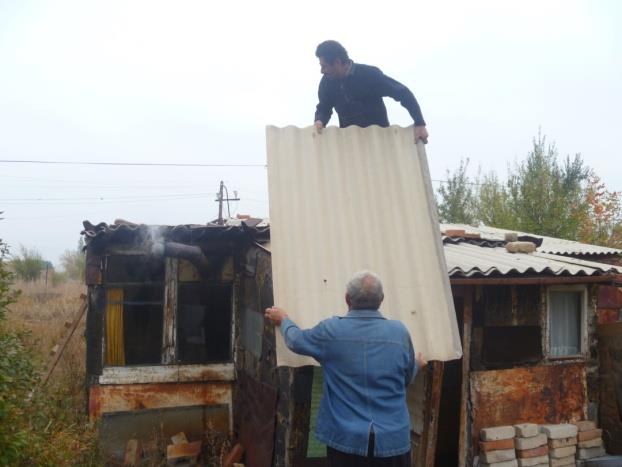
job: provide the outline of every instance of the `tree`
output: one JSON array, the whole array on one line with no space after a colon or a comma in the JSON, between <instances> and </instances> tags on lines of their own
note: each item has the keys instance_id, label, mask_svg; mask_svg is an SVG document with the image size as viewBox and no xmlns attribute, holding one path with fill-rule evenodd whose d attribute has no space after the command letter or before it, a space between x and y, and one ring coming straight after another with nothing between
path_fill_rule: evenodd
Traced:
<instances>
[{"instance_id":1,"label":"tree","mask_svg":"<svg viewBox=\"0 0 622 467\"><path fill-rule=\"evenodd\" d=\"M621 192L612 192L607 190L605 185L597 175L591 174L586 188L584 194L587 208L581 221L578 234L579 240L583 242L618 248L622 248L622 213Z\"/></svg>"},{"instance_id":2,"label":"tree","mask_svg":"<svg viewBox=\"0 0 622 467\"><path fill-rule=\"evenodd\" d=\"M476 217L476 208L473 190L473 184L469 179L467 172L469 158L465 160L461 160L458 168L453 174L447 171L447 181L439 187L438 192L440 199L438 206L439 215L441 222L470 224L474 222Z\"/></svg>"},{"instance_id":3,"label":"tree","mask_svg":"<svg viewBox=\"0 0 622 467\"><path fill-rule=\"evenodd\" d=\"M62 266L68 278L75 280L81 280L84 278L85 266L85 255L83 250L84 244L82 237L80 237L76 250L65 250L60 259Z\"/></svg>"},{"instance_id":4,"label":"tree","mask_svg":"<svg viewBox=\"0 0 622 467\"><path fill-rule=\"evenodd\" d=\"M40 277L42 272L46 267L46 263L43 259L42 255L35 249L29 249L21 245L20 250L20 255L14 258L11 263L17 277L28 282L37 281Z\"/></svg>"},{"instance_id":5,"label":"tree","mask_svg":"<svg viewBox=\"0 0 622 467\"><path fill-rule=\"evenodd\" d=\"M476 216L478 220L489 226L512 229L516 224L516 218L513 214L509 206L509 197L507 188L501 182L495 172L491 172L478 180L476 194Z\"/></svg>"}]
</instances>

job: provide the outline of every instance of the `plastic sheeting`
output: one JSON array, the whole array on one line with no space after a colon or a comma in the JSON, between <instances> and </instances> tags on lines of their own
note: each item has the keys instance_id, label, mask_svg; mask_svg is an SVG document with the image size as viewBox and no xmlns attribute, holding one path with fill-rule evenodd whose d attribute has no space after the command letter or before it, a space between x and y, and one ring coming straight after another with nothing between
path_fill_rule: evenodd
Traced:
<instances>
[{"instance_id":1,"label":"plastic sheeting","mask_svg":"<svg viewBox=\"0 0 622 467\"><path fill-rule=\"evenodd\" d=\"M385 297L381 310L385 317L401 320L410 331L415 348L429 360L449 360L461 357L461 346L442 246L434 198L423 144L415 145L413 127L351 127L344 129L329 127L319 134L313 128L267 127L267 142L274 304L283 308L301 328L309 328L326 318L347 313L344 297L347 280L357 271L367 268L379 274L383 282ZM316 363L310 358L295 355L286 348L277 332L277 365L298 366Z\"/></svg>"}]
</instances>

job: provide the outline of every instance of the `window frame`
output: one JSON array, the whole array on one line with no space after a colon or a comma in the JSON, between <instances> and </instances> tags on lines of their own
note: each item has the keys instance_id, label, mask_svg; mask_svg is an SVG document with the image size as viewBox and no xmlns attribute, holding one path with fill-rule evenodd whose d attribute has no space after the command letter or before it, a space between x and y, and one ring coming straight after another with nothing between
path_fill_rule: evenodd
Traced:
<instances>
[{"instance_id":1,"label":"window frame","mask_svg":"<svg viewBox=\"0 0 622 467\"><path fill-rule=\"evenodd\" d=\"M587 285L556 285L554 286L548 286L546 290L546 318L544 322L546 330L543 334L543 352L547 360L567 360L586 359L588 352L588 301L589 295ZM577 292L581 293L581 297L580 302L581 306L580 311L580 320L579 341L580 349L579 353L573 355L559 356L555 356L551 355L551 292Z\"/></svg>"}]
</instances>

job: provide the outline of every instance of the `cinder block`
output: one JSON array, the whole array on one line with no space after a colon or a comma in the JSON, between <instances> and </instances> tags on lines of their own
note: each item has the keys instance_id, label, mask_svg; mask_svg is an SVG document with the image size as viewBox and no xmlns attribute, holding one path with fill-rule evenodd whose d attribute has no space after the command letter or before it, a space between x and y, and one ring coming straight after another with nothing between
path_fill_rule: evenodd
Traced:
<instances>
[{"instance_id":1,"label":"cinder block","mask_svg":"<svg viewBox=\"0 0 622 467\"><path fill-rule=\"evenodd\" d=\"M483 428L480 432L480 439L483 441L492 441L506 439L514 438L515 434L515 430L513 426L499 426L493 427Z\"/></svg>"},{"instance_id":2,"label":"cinder block","mask_svg":"<svg viewBox=\"0 0 622 467\"><path fill-rule=\"evenodd\" d=\"M546 454L542 456L534 457L532 458L518 459L518 466L521 467L533 467L537 466L541 464L544 464L548 466L549 458Z\"/></svg>"},{"instance_id":3,"label":"cinder block","mask_svg":"<svg viewBox=\"0 0 622 467\"><path fill-rule=\"evenodd\" d=\"M593 430L597 428L595 422L590 420L584 420L582 421L576 422L575 424L577 427L579 432Z\"/></svg>"},{"instance_id":4,"label":"cinder block","mask_svg":"<svg viewBox=\"0 0 622 467\"><path fill-rule=\"evenodd\" d=\"M569 438L550 439L548 440L548 444L550 449L556 448L574 445L578 444L577 443L577 438L575 437L567 437Z\"/></svg>"},{"instance_id":5,"label":"cinder block","mask_svg":"<svg viewBox=\"0 0 622 467\"><path fill-rule=\"evenodd\" d=\"M549 450L549 457L554 458L564 458L575 454L576 452L576 446L572 445L574 446L569 446L556 448Z\"/></svg>"},{"instance_id":6,"label":"cinder block","mask_svg":"<svg viewBox=\"0 0 622 467\"><path fill-rule=\"evenodd\" d=\"M503 439L505 440L487 441L480 441L479 444L480 451L484 452L497 450L510 449L514 449L515 445L514 444L514 439Z\"/></svg>"},{"instance_id":7,"label":"cinder block","mask_svg":"<svg viewBox=\"0 0 622 467\"><path fill-rule=\"evenodd\" d=\"M539 447L531 449L523 450L517 450L517 457L522 459L527 458L539 457L548 454L549 449L547 445L544 445Z\"/></svg>"},{"instance_id":8,"label":"cinder block","mask_svg":"<svg viewBox=\"0 0 622 467\"><path fill-rule=\"evenodd\" d=\"M553 439L565 438L578 436L577 435L578 430L576 425L572 424L558 424L554 425L540 425L540 431L546 434L548 438Z\"/></svg>"},{"instance_id":9,"label":"cinder block","mask_svg":"<svg viewBox=\"0 0 622 467\"><path fill-rule=\"evenodd\" d=\"M580 432L579 432L577 436L577 440L580 441L578 442L591 440L597 438L602 438L602 430L600 429L596 429L592 430Z\"/></svg>"},{"instance_id":10,"label":"cinder block","mask_svg":"<svg viewBox=\"0 0 622 467\"><path fill-rule=\"evenodd\" d=\"M511 460L516 458L516 455L514 449L508 449L504 450L499 450L484 452L482 452L480 456L483 461L489 463L496 463Z\"/></svg>"},{"instance_id":11,"label":"cinder block","mask_svg":"<svg viewBox=\"0 0 622 467\"><path fill-rule=\"evenodd\" d=\"M511 460L507 461L492 463L481 463L480 461L480 467L518 467L518 464L516 459Z\"/></svg>"},{"instance_id":12,"label":"cinder block","mask_svg":"<svg viewBox=\"0 0 622 467\"><path fill-rule=\"evenodd\" d=\"M515 441L515 448L518 450L533 449L547 444L547 437L545 433L540 433L534 437L526 438L515 438L514 443Z\"/></svg>"},{"instance_id":13,"label":"cinder block","mask_svg":"<svg viewBox=\"0 0 622 467\"><path fill-rule=\"evenodd\" d=\"M514 425L516 437L521 437L526 438L533 437L539 434L539 425L532 423L526 423Z\"/></svg>"},{"instance_id":14,"label":"cinder block","mask_svg":"<svg viewBox=\"0 0 622 467\"><path fill-rule=\"evenodd\" d=\"M598 447L603 445L603 439L599 437L600 438L595 438L591 440L583 441L578 442L578 448L589 448Z\"/></svg>"},{"instance_id":15,"label":"cinder block","mask_svg":"<svg viewBox=\"0 0 622 467\"><path fill-rule=\"evenodd\" d=\"M601 447L585 448L580 448L577 453L577 458L582 460L589 459L606 455L606 451L605 451L604 447L600 446Z\"/></svg>"},{"instance_id":16,"label":"cinder block","mask_svg":"<svg viewBox=\"0 0 622 467\"><path fill-rule=\"evenodd\" d=\"M569 456L564 458L558 459L550 459L549 462L549 466L552 467L560 467L570 465L575 465L575 457L573 456Z\"/></svg>"}]
</instances>

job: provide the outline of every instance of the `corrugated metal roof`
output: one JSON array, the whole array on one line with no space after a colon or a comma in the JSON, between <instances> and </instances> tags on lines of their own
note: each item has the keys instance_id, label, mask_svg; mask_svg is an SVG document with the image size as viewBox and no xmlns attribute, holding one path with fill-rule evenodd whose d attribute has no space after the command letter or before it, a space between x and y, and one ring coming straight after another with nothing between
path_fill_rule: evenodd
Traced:
<instances>
[{"instance_id":1,"label":"corrugated metal roof","mask_svg":"<svg viewBox=\"0 0 622 467\"><path fill-rule=\"evenodd\" d=\"M578 276L583 275L589 276L603 274L608 272L617 273L622 273L622 268L606 264L564 256L538 252L530 253L508 253L504 247L485 247L466 243L448 243L444 245L445 256L449 275L453 277L459 277L519 275L537 275L542 274L559 276L564 275Z\"/></svg>"},{"instance_id":2,"label":"corrugated metal roof","mask_svg":"<svg viewBox=\"0 0 622 467\"><path fill-rule=\"evenodd\" d=\"M433 192L423 145L414 145L413 128L353 127L342 129L330 127L319 134L312 128L267 128L267 138L273 280L275 304L285 308L302 328L312 327L321 319L346 312L344 294L346 282L358 270L369 269L379 273L385 287L385 300L381 308L385 316L401 320L410 331L415 345L428 359L447 360L460 357L460 341L439 231ZM293 366L313 363L286 350L278 333L277 355L278 363Z\"/></svg>"},{"instance_id":3,"label":"corrugated metal roof","mask_svg":"<svg viewBox=\"0 0 622 467\"><path fill-rule=\"evenodd\" d=\"M529 236L543 239L542 244L538 249L539 251L549 253L564 255L622 255L622 250L618 249L588 244L562 239L523 232L491 227L483 225L476 227L465 224L441 224L441 230L445 231L449 229L460 229L464 230L468 233L479 233L483 239L492 240L504 240L505 233L516 233L520 236Z\"/></svg>"}]
</instances>

